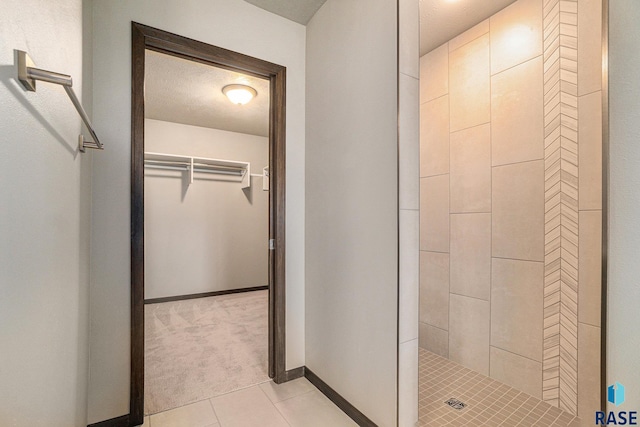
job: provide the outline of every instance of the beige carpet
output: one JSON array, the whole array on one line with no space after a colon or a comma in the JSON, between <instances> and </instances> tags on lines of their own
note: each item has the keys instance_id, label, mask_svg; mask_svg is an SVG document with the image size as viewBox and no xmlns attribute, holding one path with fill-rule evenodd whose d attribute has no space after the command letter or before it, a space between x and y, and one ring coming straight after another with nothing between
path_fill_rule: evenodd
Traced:
<instances>
[{"instance_id":1,"label":"beige carpet","mask_svg":"<svg viewBox=\"0 0 640 427\"><path fill-rule=\"evenodd\" d=\"M263 382L268 381L268 291L256 291L244 293L164 303L145 305L145 414L154 414Z\"/></svg>"}]
</instances>

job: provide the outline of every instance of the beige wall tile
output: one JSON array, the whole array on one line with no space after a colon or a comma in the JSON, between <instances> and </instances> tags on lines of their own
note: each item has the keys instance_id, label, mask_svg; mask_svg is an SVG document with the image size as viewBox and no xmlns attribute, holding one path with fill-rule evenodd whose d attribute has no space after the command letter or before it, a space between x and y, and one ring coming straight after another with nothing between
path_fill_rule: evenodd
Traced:
<instances>
[{"instance_id":1,"label":"beige wall tile","mask_svg":"<svg viewBox=\"0 0 640 427\"><path fill-rule=\"evenodd\" d=\"M448 330L449 316L449 254L443 253L427 252L421 251L420 256L420 311L419 318L420 322L427 323L445 330Z\"/></svg>"},{"instance_id":2,"label":"beige wall tile","mask_svg":"<svg viewBox=\"0 0 640 427\"><path fill-rule=\"evenodd\" d=\"M579 129L578 137L579 143L579 209L602 209L602 93L599 91L579 98L579 119L578 123Z\"/></svg>"},{"instance_id":3,"label":"beige wall tile","mask_svg":"<svg viewBox=\"0 0 640 427\"><path fill-rule=\"evenodd\" d=\"M449 173L449 97L446 95L428 102L421 105L420 110L420 176L424 177L444 174Z\"/></svg>"},{"instance_id":4,"label":"beige wall tile","mask_svg":"<svg viewBox=\"0 0 640 427\"><path fill-rule=\"evenodd\" d=\"M601 90L602 74L602 0L580 0L578 11L578 60L580 69L578 75L578 94L583 95L594 91Z\"/></svg>"},{"instance_id":5,"label":"beige wall tile","mask_svg":"<svg viewBox=\"0 0 640 427\"><path fill-rule=\"evenodd\" d=\"M420 347L446 358L449 358L449 335L447 331L424 323L420 323L419 328L419 345Z\"/></svg>"},{"instance_id":6,"label":"beige wall tile","mask_svg":"<svg viewBox=\"0 0 640 427\"><path fill-rule=\"evenodd\" d=\"M491 73L495 74L508 68L526 61L542 54L543 49L542 38L542 14L543 2L539 0L519 0L496 14L490 18L491 36Z\"/></svg>"},{"instance_id":7,"label":"beige wall tile","mask_svg":"<svg viewBox=\"0 0 640 427\"><path fill-rule=\"evenodd\" d=\"M540 159L544 157L543 78L543 62L541 56L492 76L491 86L492 95L491 106L492 148L492 165L499 165Z\"/></svg>"},{"instance_id":8,"label":"beige wall tile","mask_svg":"<svg viewBox=\"0 0 640 427\"><path fill-rule=\"evenodd\" d=\"M491 345L534 360L541 362L543 349L543 306L544 264L540 262L521 261L493 258L492 263L491 304Z\"/></svg>"},{"instance_id":9,"label":"beige wall tile","mask_svg":"<svg viewBox=\"0 0 640 427\"><path fill-rule=\"evenodd\" d=\"M449 252L449 174L426 178L421 178L420 187L420 249L424 250L440 252Z\"/></svg>"},{"instance_id":10,"label":"beige wall tile","mask_svg":"<svg viewBox=\"0 0 640 427\"><path fill-rule=\"evenodd\" d=\"M542 398L542 366L541 362L537 362L518 355L513 354L491 346L491 377L505 384L527 393L537 398Z\"/></svg>"},{"instance_id":11,"label":"beige wall tile","mask_svg":"<svg viewBox=\"0 0 640 427\"><path fill-rule=\"evenodd\" d=\"M494 257L539 261L544 261L544 162L541 160L529 162L503 166L493 168L492 190L492 253Z\"/></svg>"},{"instance_id":12,"label":"beige wall tile","mask_svg":"<svg viewBox=\"0 0 640 427\"><path fill-rule=\"evenodd\" d=\"M449 358L467 367L485 375L489 375L489 345L490 311L489 302L473 298L451 294L450 299L449 349Z\"/></svg>"},{"instance_id":13,"label":"beige wall tile","mask_svg":"<svg viewBox=\"0 0 640 427\"><path fill-rule=\"evenodd\" d=\"M451 113L450 122L451 131L456 131L489 122L490 118L490 58L489 35L486 34L450 53L449 58L450 65L449 70L449 81L450 109Z\"/></svg>"},{"instance_id":14,"label":"beige wall tile","mask_svg":"<svg viewBox=\"0 0 640 427\"><path fill-rule=\"evenodd\" d=\"M596 410L600 410L600 395L601 391L600 376L600 348L601 328L579 323L578 338L578 416L585 420L590 420Z\"/></svg>"},{"instance_id":15,"label":"beige wall tile","mask_svg":"<svg viewBox=\"0 0 640 427\"><path fill-rule=\"evenodd\" d=\"M583 322L595 326L600 326L601 320L601 267L602 261L601 257L602 251L602 211L580 211L579 216L579 275L578 298L578 318L579 322Z\"/></svg>"},{"instance_id":16,"label":"beige wall tile","mask_svg":"<svg viewBox=\"0 0 640 427\"><path fill-rule=\"evenodd\" d=\"M468 43L489 32L490 27L488 18L480 23L456 37L449 41L449 52L459 48Z\"/></svg>"},{"instance_id":17,"label":"beige wall tile","mask_svg":"<svg viewBox=\"0 0 640 427\"><path fill-rule=\"evenodd\" d=\"M489 123L460 131L451 133L450 146L450 185L450 212L454 213L469 212L491 212L491 129Z\"/></svg>"},{"instance_id":18,"label":"beige wall tile","mask_svg":"<svg viewBox=\"0 0 640 427\"><path fill-rule=\"evenodd\" d=\"M400 0L398 4L399 8L398 18L399 24L399 39L398 43L399 47L399 72L418 79L419 79L419 18L420 14L419 7L419 2L416 0Z\"/></svg>"},{"instance_id":19,"label":"beige wall tile","mask_svg":"<svg viewBox=\"0 0 640 427\"><path fill-rule=\"evenodd\" d=\"M419 212L411 210L399 210L399 217L399 320L399 342L401 343L418 338L419 283Z\"/></svg>"},{"instance_id":20,"label":"beige wall tile","mask_svg":"<svg viewBox=\"0 0 640 427\"><path fill-rule=\"evenodd\" d=\"M449 89L448 60L449 61L447 44L444 45L428 53L420 58L420 104L444 95L448 93Z\"/></svg>"},{"instance_id":21,"label":"beige wall tile","mask_svg":"<svg viewBox=\"0 0 640 427\"><path fill-rule=\"evenodd\" d=\"M488 301L490 297L491 277L491 213L478 213L476 214L453 214L450 218L451 233L450 290L453 293L483 299Z\"/></svg>"},{"instance_id":22,"label":"beige wall tile","mask_svg":"<svg viewBox=\"0 0 640 427\"><path fill-rule=\"evenodd\" d=\"M399 105L398 126L399 148L398 156L399 168L399 209L419 209L419 178L420 160L419 156L420 144L420 127L418 95L418 80L400 73L399 78Z\"/></svg>"}]
</instances>

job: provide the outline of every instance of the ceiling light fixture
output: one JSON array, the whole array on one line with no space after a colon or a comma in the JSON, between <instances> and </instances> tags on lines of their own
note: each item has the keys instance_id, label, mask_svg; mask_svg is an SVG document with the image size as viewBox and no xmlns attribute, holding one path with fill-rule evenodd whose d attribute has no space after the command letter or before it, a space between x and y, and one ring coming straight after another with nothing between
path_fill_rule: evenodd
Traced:
<instances>
[{"instance_id":1,"label":"ceiling light fixture","mask_svg":"<svg viewBox=\"0 0 640 427\"><path fill-rule=\"evenodd\" d=\"M232 84L226 86L222 88L222 92L226 95L231 102L238 105L244 105L251 101L257 95L257 91L253 88L249 86L240 84Z\"/></svg>"}]
</instances>

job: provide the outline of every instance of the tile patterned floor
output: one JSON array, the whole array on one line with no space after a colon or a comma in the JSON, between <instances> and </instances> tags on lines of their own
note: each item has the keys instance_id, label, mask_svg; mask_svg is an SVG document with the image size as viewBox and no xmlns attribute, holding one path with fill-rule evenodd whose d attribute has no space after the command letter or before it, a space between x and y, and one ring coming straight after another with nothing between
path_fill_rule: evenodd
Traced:
<instances>
[{"instance_id":1,"label":"tile patterned floor","mask_svg":"<svg viewBox=\"0 0 640 427\"><path fill-rule=\"evenodd\" d=\"M469 426L508 427L580 427L580 420L576 417L527 394L517 390L435 354L420 348L419 352L419 419L418 426L441 427ZM467 404L465 408L458 410L452 408L443 402L453 397Z\"/></svg>"},{"instance_id":2,"label":"tile patterned floor","mask_svg":"<svg viewBox=\"0 0 640 427\"><path fill-rule=\"evenodd\" d=\"M271 382L264 383L164 412L145 417L143 427L308 427L358 427L355 423L307 380L302 378L279 385Z\"/></svg>"}]
</instances>

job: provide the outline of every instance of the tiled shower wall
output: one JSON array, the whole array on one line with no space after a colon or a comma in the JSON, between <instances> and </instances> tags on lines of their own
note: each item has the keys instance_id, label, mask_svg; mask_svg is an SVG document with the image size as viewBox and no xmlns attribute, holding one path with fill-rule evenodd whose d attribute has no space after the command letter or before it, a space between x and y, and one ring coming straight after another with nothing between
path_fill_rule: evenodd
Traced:
<instances>
[{"instance_id":1,"label":"tiled shower wall","mask_svg":"<svg viewBox=\"0 0 640 427\"><path fill-rule=\"evenodd\" d=\"M589 420L599 406L601 187L601 1L595 0L520 0L421 58L420 93L420 284L419 345Z\"/></svg>"}]
</instances>

